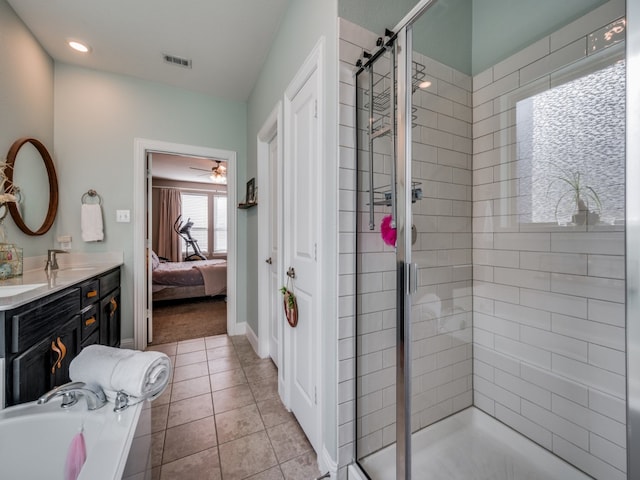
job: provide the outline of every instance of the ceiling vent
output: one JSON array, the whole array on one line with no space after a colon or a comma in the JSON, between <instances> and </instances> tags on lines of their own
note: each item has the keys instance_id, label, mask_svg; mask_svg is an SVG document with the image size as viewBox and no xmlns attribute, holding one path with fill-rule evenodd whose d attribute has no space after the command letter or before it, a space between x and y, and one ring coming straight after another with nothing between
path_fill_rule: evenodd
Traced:
<instances>
[{"instance_id":1,"label":"ceiling vent","mask_svg":"<svg viewBox=\"0 0 640 480\"><path fill-rule=\"evenodd\" d=\"M163 53L163 58L165 63L167 63L185 68L192 68L192 60Z\"/></svg>"}]
</instances>

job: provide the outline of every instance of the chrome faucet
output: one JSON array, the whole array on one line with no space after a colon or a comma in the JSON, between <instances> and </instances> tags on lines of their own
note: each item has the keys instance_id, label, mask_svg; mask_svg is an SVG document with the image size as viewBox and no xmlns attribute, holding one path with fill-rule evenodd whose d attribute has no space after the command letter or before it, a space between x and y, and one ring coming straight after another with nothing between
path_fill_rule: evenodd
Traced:
<instances>
[{"instance_id":1,"label":"chrome faucet","mask_svg":"<svg viewBox=\"0 0 640 480\"><path fill-rule=\"evenodd\" d=\"M61 396L63 397L61 408L68 408L74 405L78 402L78 395L82 395L86 399L88 410L95 410L100 408L106 404L107 400L103 390L98 385L89 385L82 382L71 382L55 388L41 396L36 402L39 405L45 404L54 398Z\"/></svg>"},{"instance_id":2,"label":"chrome faucet","mask_svg":"<svg viewBox=\"0 0 640 480\"><path fill-rule=\"evenodd\" d=\"M58 253L69 253L65 250L53 249L49 249L47 255L47 259L45 267L45 271L50 272L53 270L58 270L59 268L56 255Z\"/></svg>"}]
</instances>

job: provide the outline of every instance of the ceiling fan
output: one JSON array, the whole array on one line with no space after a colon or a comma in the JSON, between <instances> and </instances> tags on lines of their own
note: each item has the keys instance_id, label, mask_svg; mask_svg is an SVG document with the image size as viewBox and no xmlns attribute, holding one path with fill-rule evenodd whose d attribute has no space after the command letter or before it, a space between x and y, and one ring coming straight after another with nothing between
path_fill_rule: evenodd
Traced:
<instances>
[{"instance_id":1,"label":"ceiling fan","mask_svg":"<svg viewBox=\"0 0 640 480\"><path fill-rule=\"evenodd\" d=\"M203 176L208 175L213 183L220 184L227 184L226 169L225 165L221 164L221 160L215 160L216 166L212 167L211 170L201 168L197 167L188 167L191 169L202 171L208 173L199 175L199 176Z\"/></svg>"}]
</instances>

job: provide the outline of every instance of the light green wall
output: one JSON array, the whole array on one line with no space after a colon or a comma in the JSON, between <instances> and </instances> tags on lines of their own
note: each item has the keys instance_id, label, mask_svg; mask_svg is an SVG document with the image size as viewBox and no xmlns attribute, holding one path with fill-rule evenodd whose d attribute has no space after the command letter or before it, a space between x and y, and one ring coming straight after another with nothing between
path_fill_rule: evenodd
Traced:
<instances>
[{"instance_id":1,"label":"light green wall","mask_svg":"<svg viewBox=\"0 0 640 480\"><path fill-rule=\"evenodd\" d=\"M606 2L605 0L437 0L419 22L414 39L414 49L432 58L468 74L476 74L482 71ZM418 0L338 0L339 15L380 35L384 33L385 27L392 28L417 4Z\"/></svg>"},{"instance_id":2,"label":"light green wall","mask_svg":"<svg viewBox=\"0 0 640 480\"><path fill-rule=\"evenodd\" d=\"M16 139L27 136L40 140L53 156L54 121L53 116L53 61L41 47L5 0L0 0L0 56L2 60L0 67L0 158L5 159L10 147ZM15 243L23 248L25 256L33 256L46 255L46 250L53 247L53 229L45 235L34 237L23 234L8 215L3 223L6 233L5 242ZM40 189L30 189L23 183L22 188L27 192L32 205L41 203L48 191ZM54 163L58 162L54 155Z\"/></svg>"},{"instance_id":3,"label":"light green wall","mask_svg":"<svg viewBox=\"0 0 640 480\"><path fill-rule=\"evenodd\" d=\"M337 0L292 0L248 103L248 147L247 178L257 177L257 134L278 102L283 99L285 90L322 35L325 37L324 87L325 133L323 140L326 156L323 160L323 168L327 169L329 181L323 194L324 229L318 243L330 251L337 252L337 84ZM322 322L323 338L328 339L322 346L321 359L324 378L323 400L324 404L323 433L325 447L333 458L337 459L337 384L336 371L337 347L337 286L333 285L331 292L326 292L321 301L327 316L318 320ZM259 235L257 221L259 207L243 211L238 215L246 215L248 244L247 249L247 296L254 301L249 302L247 321L254 332L258 333L258 265L264 264L257 257ZM334 283L337 278L337 256L326 259L324 267L328 269L328 276Z\"/></svg>"},{"instance_id":4,"label":"light green wall","mask_svg":"<svg viewBox=\"0 0 640 480\"><path fill-rule=\"evenodd\" d=\"M385 28L393 29L418 2L418 0L338 0L338 15L371 31L380 35L384 34Z\"/></svg>"},{"instance_id":5,"label":"light green wall","mask_svg":"<svg viewBox=\"0 0 640 480\"><path fill-rule=\"evenodd\" d=\"M237 151L239 177L244 178L246 155L246 103L222 100L213 97L138 79L57 63L55 67L55 155L59 159L60 195L60 208L56 228L56 234L70 234L73 238L72 250L86 252L124 251L122 286L123 305L122 338L133 338L133 223L115 223L116 209L129 209L133 212L133 167L134 139L139 138ZM81 197L91 187L102 196L105 234L104 243L86 243L82 241L79 222ZM238 321L245 319L247 300L244 296L246 280L245 250L246 223L240 215L237 224L238 250Z\"/></svg>"},{"instance_id":6,"label":"light green wall","mask_svg":"<svg viewBox=\"0 0 640 480\"><path fill-rule=\"evenodd\" d=\"M466 74L471 74L472 58L471 42L472 36L472 0L439 0L424 14L414 23L413 34L413 46L414 50Z\"/></svg>"},{"instance_id":7,"label":"light green wall","mask_svg":"<svg viewBox=\"0 0 640 480\"><path fill-rule=\"evenodd\" d=\"M473 0L473 74L479 73L498 62L519 51L530 44L551 33L606 2L607 0L480 0Z\"/></svg>"}]
</instances>

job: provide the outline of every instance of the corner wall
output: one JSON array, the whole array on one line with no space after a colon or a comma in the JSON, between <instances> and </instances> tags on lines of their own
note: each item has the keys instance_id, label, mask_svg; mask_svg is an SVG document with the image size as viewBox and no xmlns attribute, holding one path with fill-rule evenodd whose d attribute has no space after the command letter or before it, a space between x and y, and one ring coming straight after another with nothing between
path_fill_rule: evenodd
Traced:
<instances>
[{"instance_id":1,"label":"corner wall","mask_svg":"<svg viewBox=\"0 0 640 480\"><path fill-rule=\"evenodd\" d=\"M324 77L322 81L324 89L324 149L327 157L323 159L322 200L322 220L323 229L318 240L320 262L324 271L325 284L321 286L322 356L320 360L323 372L323 442L327 452L318 452L319 458L328 455L332 464L337 458L336 358L337 354L337 287L334 282L337 277L337 171L337 53L336 38L337 0L297 0L291 2L280 26L278 33L248 102L248 133L246 140L248 151L247 169L238 171L239 196L245 195L243 186L248 179L257 176L257 134L278 102L283 99L285 90L320 38L325 37ZM259 335L257 303L258 293L258 269L266 265L263 259L257 258L259 233L258 228L258 209L263 207L259 204L257 208L241 211L238 217L245 216L247 224L247 286L246 293L248 300L247 322L250 328Z\"/></svg>"},{"instance_id":2,"label":"corner wall","mask_svg":"<svg viewBox=\"0 0 640 480\"><path fill-rule=\"evenodd\" d=\"M55 153L60 183L60 207L55 231L57 235L69 234L73 237L72 250L82 252L124 251L124 263L122 279L122 338L133 338L133 233L136 226L132 223L115 223L116 209L133 209L133 170L134 138L140 138L237 151L238 171L243 172L246 159L246 104L217 98L139 79L57 63L55 69ZM105 240L99 243L82 242L79 222L81 197L89 188L95 189L102 197ZM239 214L237 226L238 273L237 278L238 292L244 292L246 283L246 266L244 252L246 248L246 224ZM238 322L243 321L246 316L246 301L238 300Z\"/></svg>"},{"instance_id":3,"label":"corner wall","mask_svg":"<svg viewBox=\"0 0 640 480\"><path fill-rule=\"evenodd\" d=\"M53 61L43 49L5 0L0 0L0 54L2 58L2 68L0 68L0 158L5 161L8 150L16 139L23 137L32 137L41 141L52 156L57 169L60 163L54 154L54 118L53 107L54 103L53 80L54 72ZM14 243L23 248L24 256L45 256L47 250L53 247L55 224L49 232L42 236L28 236L19 231L9 214L1 224L7 233L5 239L0 241ZM37 196L39 192L28 191L30 195Z\"/></svg>"},{"instance_id":4,"label":"corner wall","mask_svg":"<svg viewBox=\"0 0 640 480\"><path fill-rule=\"evenodd\" d=\"M522 113L517 102L565 83L567 73L556 70L585 58L592 50L589 36L624 15L624 2L613 0L474 77L473 236L474 286L474 404L595 478L603 480L626 479L625 370L625 317L624 220L617 216L615 224L574 225L532 221L532 211L525 208L537 198L531 193L532 171L525 136L519 137L523 121L532 121ZM548 141L554 152L575 140L579 146L589 135L587 131L568 132L558 137L559 127ZM593 169L603 160L594 155L589 158ZM566 115L583 115L583 111L567 111ZM575 92L566 96L584 97L583 93ZM607 150L603 157L613 156L614 151Z\"/></svg>"}]
</instances>

